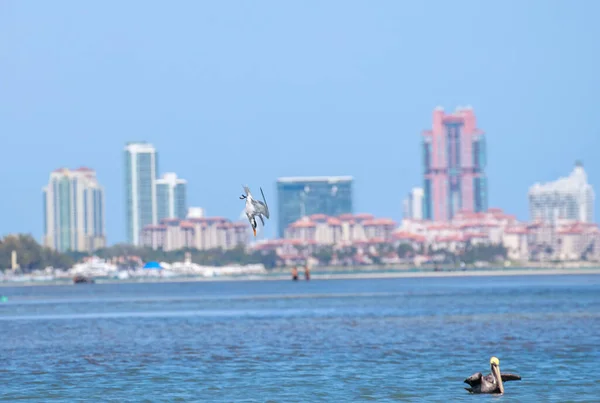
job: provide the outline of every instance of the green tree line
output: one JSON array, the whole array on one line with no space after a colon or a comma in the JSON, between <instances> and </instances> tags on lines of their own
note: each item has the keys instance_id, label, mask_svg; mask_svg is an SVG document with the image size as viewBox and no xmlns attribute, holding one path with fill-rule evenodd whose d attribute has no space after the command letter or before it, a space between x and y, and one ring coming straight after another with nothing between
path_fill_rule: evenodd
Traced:
<instances>
[{"instance_id":1,"label":"green tree line","mask_svg":"<svg viewBox=\"0 0 600 403\"><path fill-rule=\"evenodd\" d=\"M35 269L44 268L49 266L58 267L70 267L74 262L70 256L56 252L48 248L42 247L31 235L10 235L0 239L0 269L8 269L12 267L12 252L16 250L17 256L17 262L22 271L29 271Z\"/></svg>"},{"instance_id":2,"label":"green tree line","mask_svg":"<svg viewBox=\"0 0 600 403\"><path fill-rule=\"evenodd\" d=\"M187 249L174 251L153 250L149 248L132 246L127 244L118 244L89 253L75 252L60 253L41 246L31 235L11 235L0 239L0 269L11 269L11 257L12 251L17 251L17 262L23 272L50 267L68 269L85 257L94 255L105 259L131 257L130 261L126 260L120 263L127 267L136 267L139 263L135 257L139 257L143 262L155 261L171 263L184 261L186 252L190 253L192 262L203 265L216 266L221 266L229 264L262 264L268 269L276 267L279 260L274 251L266 252L257 251L249 252L242 246L227 250L218 249L204 250ZM429 250L429 254L441 254L445 256L444 261L451 263L463 262L467 264L471 264L477 261L485 261L489 262L506 259L506 249L501 245L473 245L468 242L465 248L455 253ZM329 265L334 254L342 261L347 262L356 252L356 248L348 247L341 250L335 250L330 246L323 246L311 255L325 265ZM400 258L409 258L425 250L415 250L410 244L401 244L396 250L390 245L380 245L377 255L372 257L375 264L380 263L380 256L390 252L396 252Z\"/></svg>"},{"instance_id":3,"label":"green tree line","mask_svg":"<svg viewBox=\"0 0 600 403\"><path fill-rule=\"evenodd\" d=\"M140 247L124 244L118 244L89 253L75 252L60 253L42 246L31 235L11 235L0 239L0 270L11 268L11 257L14 250L17 254L17 263L23 272L50 267L67 269L77 262L88 256L95 256L106 259L118 257L133 257L129 262L125 261L124 266L133 266L137 265L135 257L139 257L143 262L154 261L171 263L178 261L184 261L186 252L190 252L192 262L203 265L220 266L231 264L264 264L266 268L274 268L277 262L277 258L274 252L263 253L259 251L248 253L243 246L228 250L217 249L205 250L198 250L192 249L172 251L153 250L150 248Z\"/></svg>"}]
</instances>

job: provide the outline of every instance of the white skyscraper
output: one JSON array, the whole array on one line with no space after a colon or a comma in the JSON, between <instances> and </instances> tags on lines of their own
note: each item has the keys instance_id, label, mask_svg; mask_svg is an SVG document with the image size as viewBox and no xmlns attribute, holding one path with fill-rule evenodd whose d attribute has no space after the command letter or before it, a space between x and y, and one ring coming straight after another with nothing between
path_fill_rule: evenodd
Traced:
<instances>
[{"instance_id":1,"label":"white skyscraper","mask_svg":"<svg viewBox=\"0 0 600 403\"><path fill-rule=\"evenodd\" d=\"M423 219L423 202L424 192L423 188L415 187L410 191L406 197L403 202L403 218L408 219L416 219L420 220Z\"/></svg>"},{"instance_id":2,"label":"white skyscraper","mask_svg":"<svg viewBox=\"0 0 600 403\"><path fill-rule=\"evenodd\" d=\"M95 171L88 168L80 168L75 170L63 169L56 170L51 173L48 185L43 188L44 218L44 233L43 242L44 246L61 252L70 251L88 252L105 247L104 191L97 181Z\"/></svg>"},{"instance_id":3,"label":"white skyscraper","mask_svg":"<svg viewBox=\"0 0 600 403\"><path fill-rule=\"evenodd\" d=\"M187 181L177 177L176 173L165 173L162 178L156 180L157 210L158 208L158 221L159 221L165 218L174 218L185 219L187 212L187 190L186 192Z\"/></svg>"},{"instance_id":4,"label":"white skyscraper","mask_svg":"<svg viewBox=\"0 0 600 403\"><path fill-rule=\"evenodd\" d=\"M535 221L538 220L550 223L554 223L558 220L570 220L584 222L593 222L594 218L594 202L595 196L592 187L587 181L587 176L581 163L576 163L575 168L568 177L562 177L555 181L542 184L537 183L532 186L529 191L529 202L531 219Z\"/></svg>"},{"instance_id":5,"label":"white skyscraper","mask_svg":"<svg viewBox=\"0 0 600 403\"><path fill-rule=\"evenodd\" d=\"M155 225L158 221L158 214L156 193L157 163L157 152L153 145L143 142L136 143L128 143L125 148L125 159L126 213L127 239L130 244L136 245L140 245L140 233L143 227L147 225Z\"/></svg>"}]
</instances>

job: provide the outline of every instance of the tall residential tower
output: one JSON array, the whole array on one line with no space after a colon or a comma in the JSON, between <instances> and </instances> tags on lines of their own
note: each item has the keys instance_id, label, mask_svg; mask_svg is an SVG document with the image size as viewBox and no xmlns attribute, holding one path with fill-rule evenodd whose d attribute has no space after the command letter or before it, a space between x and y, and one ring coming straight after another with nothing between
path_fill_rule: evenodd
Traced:
<instances>
[{"instance_id":1,"label":"tall residential tower","mask_svg":"<svg viewBox=\"0 0 600 403\"><path fill-rule=\"evenodd\" d=\"M424 199L423 204L423 218L428 220L443 221L451 220L458 211L479 212L486 211L488 202L487 185L487 178L485 173L486 161L486 148L484 132L477 128L475 115L471 107L457 108L454 113L446 114L440 106L433 111L433 128L423 132Z\"/></svg>"},{"instance_id":2,"label":"tall residential tower","mask_svg":"<svg viewBox=\"0 0 600 403\"><path fill-rule=\"evenodd\" d=\"M105 237L104 192L102 187L98 184L95 171L88 168L80 168L75 170L61 169L56 170L51 173L48 185L43 188L44 222L44 233L43 242L44 246L61 252L72 251L89 252L105 247L106 241Z\"/></svg>"},{"instance_id":3,"label":"tall residential tower","mask_svg":"<svg viewBox=\"0 0 600 403\"><path fill-rule=\"evenodd\" d=\"M176 173L165 173L162 178L156 180L156 186L158 221L162 220L164 218L172 218L185 219L187 214L187 194L186 189L187 185L187 181L177 177Z\"/></svg>"},{"instance_id":4,"label":"tall residential tower","mask_svg":"<svg viewBox=\"0 0 600 403\"><path fill-rule=\"evenodd\" d=\"M124 150L126 209L127 241L131 244L136 245L140 245L140 234L143 227L147 225L155 225L158 221L156 190L157 164L157 152L153 145L145 142L127 143Z\"/></svg>"},{"instance_id":5,"label":"tall residential tower","mask_svg":"<svg viewBox=\"0 0 600 403\"><path fill-rule=\"evenodd\" d=\"M529 203L531 218L534 221L542 221L548 223L554 224L559 220L568 220L592 223L594 220L594 203L595 195L592 187L587 180L587 175L581 163L577 162L571 174L567 177L560 178L555 181L542 184L538 183L534 184L529 190Z\"/></svg>"}]
</instances>

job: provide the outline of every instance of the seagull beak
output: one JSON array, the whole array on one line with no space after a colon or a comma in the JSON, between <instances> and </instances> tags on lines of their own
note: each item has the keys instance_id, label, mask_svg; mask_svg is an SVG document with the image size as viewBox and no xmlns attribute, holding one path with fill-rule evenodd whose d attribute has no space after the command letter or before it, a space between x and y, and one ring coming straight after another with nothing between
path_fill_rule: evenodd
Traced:
<instances>
[{"instance_id":1,"label":"seagull beak","mask_svg":"<svg viewBox=\"0 0 600 403\"><path fill-rule=\"evenodd\" d=\"M255 237L256 237L256 230L257 229L253 228L253 232Z\"/></svg>"}]
</instances>

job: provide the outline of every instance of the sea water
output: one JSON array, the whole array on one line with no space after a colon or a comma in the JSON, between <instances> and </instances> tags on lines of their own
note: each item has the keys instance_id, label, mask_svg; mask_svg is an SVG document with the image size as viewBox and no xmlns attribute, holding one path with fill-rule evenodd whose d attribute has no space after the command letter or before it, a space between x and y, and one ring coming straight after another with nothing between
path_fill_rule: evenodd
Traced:
<instances>
[{"instance_id":1,"label":"sea water","mask_svg":"<svg viewBox=\"0 0 600 403\"><path fill-rule=\"evenodd\" d=\"M0 287L0 294L9 298L0 304L0 401L74 402L78 401L261 402L351 402L366 401L433 402L472 402L490 398L510 402L600 402L600 275L538 276L274 281L197 282L153 284L89 284L58 286ZM468 395L463 380L474 372L488 373L490 356L499 357L501 371L520 374L523 380L505 383L505 395L500 397Z\"/></svg>"}]
</instances>

